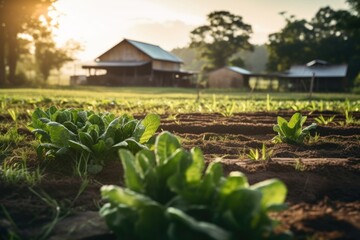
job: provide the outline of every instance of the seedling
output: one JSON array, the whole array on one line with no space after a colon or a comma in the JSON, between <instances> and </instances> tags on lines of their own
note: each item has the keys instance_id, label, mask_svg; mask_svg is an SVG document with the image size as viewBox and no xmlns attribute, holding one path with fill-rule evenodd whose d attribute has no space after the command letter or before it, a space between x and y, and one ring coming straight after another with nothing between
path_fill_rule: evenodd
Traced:
<instances>
[{"instance_id":1,"label":"seedling","mask_svg":"<svg viewBox=\"0 0 360 240\"><path fill-rule=\"evenodd\" d=\"M267 149L265 144L263 142L261 150L261 157L260 154L260 150L258 149L252 149L252 147L249 151L249 154L246 155L252 160L256 161L260 160L267 161L265 160L270 160L273 152L273 150L269 150Z\"/></svg>"},{"instance_id":2,"label":"seedling","mask_svg":"<svg viewBox=\"0 0 360 240\"><path fill-rule=\"evenodd\" d=\"M333 122L334 119L336 115L334 115L330 117L326 118L322 115L321 115L318 117L314 118L314 120L318 123L322 125L327 125Z\"/></svg>"},{"instance_id":3,"label":"seedling","mask_svg":"<svg viewBox=\"0 0 360 240\"><path fill-rule=\"evenodd\" d=\"M304 139L309 137L310 135L310 130L314 129L318 126L314 123L305 128L301 128L305 122L307 118L306 116L303 116L299 113L295 113L291 118L289 122L283 118L279 116L277 118L277 125L274 125L273 130L278 133L278 136L274 137L273 140L276 143L283 142L291 144L302 144L304 141Z\"/></svg>"}]
</instances>

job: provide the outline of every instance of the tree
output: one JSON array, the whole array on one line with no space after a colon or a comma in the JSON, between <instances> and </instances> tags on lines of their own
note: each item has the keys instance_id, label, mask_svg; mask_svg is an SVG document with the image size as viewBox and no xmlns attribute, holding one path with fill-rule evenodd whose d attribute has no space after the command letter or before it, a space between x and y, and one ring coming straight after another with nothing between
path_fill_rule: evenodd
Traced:
<instances>
[{"instance_id":1,"label":"tree","mask_svg":"<svg viewBox=\"0 0 360 240\"><path fill-rule=\"evenodd\" d=\"M56 0L0 0L0 85L5 84L6 80L5 64L9 67L8 82L14 85L17 62L20 54L19 43L19 34L26 32L29 26L29 23L36 23L40 24L39 18L43 15L45 20L50 20L46 15L49 8ZM4 55L6 51L8 55Z\"/></svg>"},{"instance_id":2,"label":"tree","mask_svg":"<svg viewBox=\"0 0 360 240\"><path fill-rule=\"evenodd\" d=\"M356 27L359 16L345 10L334 10L329 7L324 7L318 11L311 21L302 20L298 20L293 17L285 17L286 23L285 27L278 32L269 35L269 44L267 45L270 53L267 68L272 71L284 71L294 64L303 64L315 59L322 59L331 63L336 64L347 63L349 67L348 72L349 79L352 80L358 73L360 69L360 28Z\"/></svg>"},{"instance_id":3,"label":"tree","mask_svg":"<svg viewBox=\"0 0 360 240\"><path fill-rule=\"evenodd\" d=\"M275 71L283 71L289 68L293 64L301 64L308 61L314 57L311 51L311 46L313 42L313 36L311 28L308 24L306 20L297 20L292 16L285 18L286 23L285 27L278 32L273 34L269 35L269 42L268 47L269 53L269 57L267 65L268 70Z\"/></svg>"},{"instance_id":4,"label":"tree","mask_svg":"<svg viewBox=\"0 0 360 240\"><path fill-rule=\"evenodd\" d=\"M81 48L72 49L67 46L60 48L56 47L56 45L52 42L39 41L34 45L36 46L35 55L36 63L44 81L46 82L50 74L51 70L55 69L59 71L65 63L74 60L74 53Z\"/></svg>"},{"instance_id":5,"label":"tree","mask_svg":"<svg viewBox=\"0 0 360 240\"><path fill-rule=\"evenodd\" d=\"M204 71L207 71L225 66L233 54L242 49L247 50L252 50L252 46L249 42L250 35L252 32L251 26L243 22L242 17L233 14L227 11L214 11L207 15L208 24L198 27L191 32L190 36L191 40L190 47L198 49L200 57L207 63L203 68Z\"/></svg>"}]
</instances>

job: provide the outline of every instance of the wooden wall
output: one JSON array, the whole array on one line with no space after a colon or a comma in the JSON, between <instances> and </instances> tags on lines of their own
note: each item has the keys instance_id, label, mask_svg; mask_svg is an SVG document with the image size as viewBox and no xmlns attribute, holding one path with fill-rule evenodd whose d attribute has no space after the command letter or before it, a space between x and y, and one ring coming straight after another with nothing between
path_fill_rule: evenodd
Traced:
<instances>
[{"instance_id":1,"label":"wooden wall","mask_svg":"<svg viewBox=\"0 0 360 240\"><path fill-rule=\"evenodd\" d=\"M125 41L114 47L114 48L107 52L98 59L101 61L123 61L128 62L147 61L151 61L151 58L139 50L129 43Z\"/></svg>"},{"instance_id":2,"label":"wooden wall","mask_svg":"<svg viewBox=\"0 0 360 240\"><path fill-rule=\"evenodd\" d=\"M213 88L239 88L244 87L244 76L240 74L230 70L226 68L222 68L209 73L208 78L208 87Z\"/></svg>"},{"instance_id":3,"label":"wooden wall","mask_svg":"<svg viewBox=\"0 0 360 240\"><path fill-rule=\"evenodd\" d=\"M153 69L160 70L164 70L179 71L180 69L180 63L171 62L165 61L153 60Z\"/></svg>"}]
</instances>

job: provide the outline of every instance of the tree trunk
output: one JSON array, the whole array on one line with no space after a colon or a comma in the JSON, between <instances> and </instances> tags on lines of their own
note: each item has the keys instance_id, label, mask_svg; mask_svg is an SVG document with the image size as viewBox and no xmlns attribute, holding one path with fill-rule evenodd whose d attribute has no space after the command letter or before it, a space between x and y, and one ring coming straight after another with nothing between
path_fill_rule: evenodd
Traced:
<instances>
[{"instance_id":1,"label":"tree trunk","mask_svg":"<svg viewBox=\"0 0 360 240\"><path fill-rule=\"evenodd\" d=\"M8 29L8 57L9 75L9 79L8 77L9 82L11 85L15 85L16 83L15 75L16 73L16 69L18 57L18 52L17 35L17 31L11 30L13 29Z\"/></svg>"},{"instance_id":2,"label":"tree trunk","mask_svg":"<svg viewBox=\"0 0 360 240\"><path fill-rule=\"evenodd\" d=\"M0 1L0 86L1 86L5 85L6 81L5 62L5 34L4 15L4 2L1 0Z\"/></svg>"}]
</instances>

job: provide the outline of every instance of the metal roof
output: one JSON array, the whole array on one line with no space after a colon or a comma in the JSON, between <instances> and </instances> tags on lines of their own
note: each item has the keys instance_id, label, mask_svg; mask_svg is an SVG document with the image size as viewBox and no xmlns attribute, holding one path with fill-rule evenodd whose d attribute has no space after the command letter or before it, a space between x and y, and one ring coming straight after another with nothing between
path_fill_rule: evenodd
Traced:
<instances>
[{"instance_id":1,"label":"metal roof","mask_svg":"<svg viewBox=\"0 0 360 240\"><path fill-rule=\"evenodd\" d=\"M150 62L146 61L140 61L138 62L95 62L87 63L82 65L82 68L100 68L117 67L133 67L142 66Z\"/></svg>"},{"instance_id":2,"label":"metal roof","mask_svg":"<svg viewBox=\"0 0 360 240\"><path fill-rule=\"evenodd\" d=\"M132 40L124 39L134 46L149 56L154 59L159 60L174 62L182 63L183 62L181 59L174 55L169 52L166 51L160 47L156 45L146 43Z\"/></svg>"},{"instance_id":3,"label":"metal roof","mask_svg":"<svg viewBox=\"0 0 360 240\"><path fill-rule=\"evenodd\" d=\"M305 65L297 65L291 66L291 68L286 72L285 72L283 76L287 77L298 78L308 78L312 77L313 73L315 74L315 77L345 77L347 72L347 66L348 65L345 64L341 65L317 65L309 67Z\"/></svg>"},{"instance_id":4,"label":"metal roof","mask_svg":"<svg viewBox=\"0 0 360 240\"><path fill-rule=\"evenodd\" d=\"M230 69L230 70L240 74L246 75L250 75L251 73L251 72L245 69L239 67L233 66L229 66L226 68Z\"/></svg>"}]
</instances>

